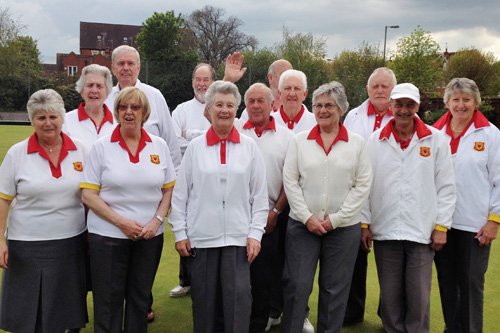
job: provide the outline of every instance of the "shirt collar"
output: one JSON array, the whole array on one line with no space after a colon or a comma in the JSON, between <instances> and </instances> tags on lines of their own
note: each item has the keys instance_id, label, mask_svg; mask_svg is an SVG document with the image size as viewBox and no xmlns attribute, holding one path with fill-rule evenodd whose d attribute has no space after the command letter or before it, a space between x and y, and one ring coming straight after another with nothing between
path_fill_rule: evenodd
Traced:
<instances>
[{"instance_id":1,"label":"shirt collar","mask_svg":"<svg viewBox=\"0 0 500 333\"><path fill-rule=\"evenodd\" d=\"M425 124L421 119L415 116L414 115L415 128L416 129L414 129L417 134L418 138L421 139L432 134L432 132ZM391 134L391 133L395 133L394 125L395 123L395 119L391 119L388 123L382 130L379 138L380 140L385 139L389 139Z\"/></svg>"},{"instance_id":2,"label":"shirt collar","mask_svg":"<svg viewBox=\"0 0 500 333\"><path fill-rule=\"evenodd\" d=\"M279 111L284 122L287 123L291 121L291 122L295 123L295 124L299 122L305 110L305 108L303 104L301 108L301 109L297 115L292 119L289 119L289 118L286 114L283 109L283 106L280 107Z\"/></svg>"},{"instance_id":3,"label":"shirt collar","mask_svg":"<svg viewBox=\"0 0 500 333\"><path fill-rule=\"evenodd\" d=\"M470 123L467 127L468 128L473 122L475 129L490 126L490 124L488 120L481 111L477 110L476 109ZM447 125L447 134L449 134L448 131L451 133L451 128L450 124L451 118L451 113L452 112L448 111L440 118L434 123L433 127L434 127L440 130L444 128L445 125Z\"/></svg>"},{"instance_id":4,"label":"shirt collar","mask_svg":"<svg viewBox=\"0 0 500 333\"><path fill-rule=\"evenodd\" d=\"M375 109L371 101L369 101L368 109L367 114L369 116L373 114L377 115L381 115ZM384 117L387 114L392 116L393 114L393 112L389 109L385 114L384 112Z\"/></svg>"},{"instance_id":5,"label":"shirt collar","mask_svg":"<svg viewBox=\"0 0 500 333\"><path fill-rule=\"evenodd\" d=\"M234 126L233 127L229 135L226 139L221 139L215 132L212 127L209 128L206 134L207 142L207 146L212 146L224 140L228 140L233 142L234 143L240 143L240 135L239 133Z\"/></svg>"},{"instance_id":6,"label":"shirt collar","mask_svg":"<svg viewBox=\"0 0 500 333\"><path fill-rule=\"evenodd\" d=\"M85 112L84 108L85 106L85 102L82 102L79 106L77 110L78 114L78 118L80 122L85 120L87 119L91 119L89 115ZM113 115L109 109L106 104L103 104L104 108L104 116L103 120L101 124L107 121L113 124Z\"/></svg>"},{"instance_id":7,"label":"shirt collar","mask_svg":"<svg viewBox=\"0 0 500 333\"><path fill-rule=\"evenodd\" d=\"M38 152L41 154L46 154L44 149L42 148L37 139L36 133L32 133L34 134L29 138L27 150L27 154ZM77 150L76 146L69 136L68 137L65 133L61 132L62 140L62 144L61 151L60 155L63 155L63 151L67 153L67 151L73 150Z\"/></svg>"},{"instance_id":8,"label":"shirt collar","mask_svg":"<svg viewBox=\"0 0 500 333\"><path fill-rule=\"evenodd\" d=\"M270 116L269 119L270 120L268 124L260 133L261 133L267 130L272 130L276 131L276 129L274 117ZM250 129L255 127L256 132L257 132L257 128L255 126L249 119L244 125L243 128L246 129Z\"/></svg>"}]
</instances>

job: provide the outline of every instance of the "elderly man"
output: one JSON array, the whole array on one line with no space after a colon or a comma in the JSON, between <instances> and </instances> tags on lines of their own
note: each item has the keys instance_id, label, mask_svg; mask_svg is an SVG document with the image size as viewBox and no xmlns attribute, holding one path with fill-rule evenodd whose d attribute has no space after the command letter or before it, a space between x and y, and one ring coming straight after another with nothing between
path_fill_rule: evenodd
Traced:
<instances>
[{"instance_id":1,"label":"elderly man","mask_svg":"<svg viewBox=\"0 0 500 333\"><path fill-rule=\"evenodd\" d=\"M279 80L283 72L289 69L293 69L293 68L290 62L284 59L278 59L272 63L269 67L267 76L269 84L271 90L273 95L272 108L273 112L278 111L282 104L279 94L278 89ZM240 119L248 120L248 113L246 108L241 114Z\"/></svg>"},{"instance_id":2,"label":"elderly man","mask_svg":"<svg viewBox=\"0 0 500 333\"><path fill-rule=\"evenodd\" d=\"M295 133L306 130L311 130L317 123L314 115L308 111L304 104L302 104L306 97L308 92L306 75L300 71L291 69L284 71L279 80L278 90L280 99L282 104L278 111L273 114L277 124L283 125L289 128Z\"/></svg>"},{"instance_id":3,"label":"elderly man","mask_svg":"<svg viewBox=\"0 0 500 333\"><path fill-rule=\"evenodd\" d=\"M176 172L179 169L181 161L181 154L179 144L176 136L173 122L165 99L159 90L153 87L139 81L138 78L140 71L140 58L139 54L135 48L126 45L122 45L113 50L111 70L119 82L112 90L105 102L110 110L114 110L114 101L120 90L127 87L134 86L145 92L151 107L151 113L149 118L144 125L144 129L149 133L156 135L164 139L167 143Z\"/></svg>"},{"instance_id":4,"label":"elderly man","mask_svg":"<svg viewBox=\"0 0 500 333\"><path fill-rule=\"evenodd\" d=\"M275 256L278 244L278 232L276 228L279 220L287 219L286 214L280 214L287 207L287 202L283 187L282 172L288 145L294 135L291 131L284 127L276 124L274 119L270 114L272 109L273 95L271 89L261 83L256 83L249 87L245 94L244 99L248 111L249 119L246 123L241 120L236 125L239 132L252 138L257 144L264 158L266 170L269 200L269 213L264 235L261 242L261 251L251 266L252 295L253 299L252 312L249 332L263 332L267 325L270 312L270 297L273 286L272 279L275 261Z\"/></svg>"},{"instance_id":5,"label":"elderly man","mask_svg":"<svg viewBox=\"0 0 500 333\"><path fill-rule=\"evenodd\" d=\"M443 134L437 130L426 125L416 116L420 102L419 89L412 84L404 83L395 86L391 93L391 109L395 117L385 127L374 132L370 137L367 143L372 163L374 178L369 200L363 211L362 221L367 228L362 228L362 247L368 252L373 238L375 257L380 287L380 309L383 325L386 332L429 332L430 320L430 296L434 251L439 251L446 242L446 232L450 228L455 205L456 195L453 166L450 148Z\"/></svg>"},{"instance_id":6,"label":"elderly man","mask_svg":"<svg viewBox=\"0 0 500 333\"><path fill-rule=\"evenodd\" d=\"M386 125L393 117L392 111L389 108L390 93L397 83L395 75L393 71L385 67L381 67L374 70L370 76L366 88L369 98L362 104L348 113L343 123L346 128L360 135L366 140L376 130ZM349 325L362 322L364 318L366 294L367 262L368 253L361 248L358 254L354 270L348 302L344 319L344 325Z\"/></svg>"}]
</instances>

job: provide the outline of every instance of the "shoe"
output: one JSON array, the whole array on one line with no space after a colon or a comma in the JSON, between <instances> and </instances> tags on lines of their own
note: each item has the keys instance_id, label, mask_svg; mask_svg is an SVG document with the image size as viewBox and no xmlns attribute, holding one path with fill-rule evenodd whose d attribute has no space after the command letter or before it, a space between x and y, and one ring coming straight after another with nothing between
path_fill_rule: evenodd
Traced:
<instances>
[{"instance_id":1,"label":"shoe","mask_svg":"<svg viewBox=\"0 0 500 333\"><path fill-rule=\"evenodd\" d=\"M266 332L270 330L272 326L275 326L280 324L281 322L281 316L277 318L274 318L270 317L269 316L267 325L265 329Z\"/></svg>"},{"instance_id":2,"label":"shoe","mask_svg":"<svg viewBox=\"0 0 500 333\"><path fill-rule=\"evenodd\" d=\"M314 333L314 327L311 322L310 322L308 318L305 318L303 328L303 333Z\"/></svg>"},{"instance_id":3,"label":"shoe","mask_svg":"<svg viewBox=\"0 0 500 333\"><path fill-rule=\"evenodd\" d=\"M154 309L150 309L148 312L147 318L147 322L149 323L153 322L155 318L155 314L153 310Z\"/></svg>"},{"instance_id":4,"label":"shoe","mask_svg":"<svg viewBox=\"0 0 500 333\"><path fill-rule=\"evenodd\" d=\"M179 285L175 287L170 291L170 297L176 298L177 297L182 297L188 294L190 290L190 286L188 286L184 287Z\"/></svg>"}]
</instances>

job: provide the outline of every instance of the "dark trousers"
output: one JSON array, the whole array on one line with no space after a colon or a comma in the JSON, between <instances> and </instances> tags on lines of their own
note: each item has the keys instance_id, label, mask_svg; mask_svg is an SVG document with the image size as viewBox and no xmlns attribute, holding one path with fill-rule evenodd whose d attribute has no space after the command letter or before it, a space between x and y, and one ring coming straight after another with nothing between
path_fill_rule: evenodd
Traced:
<instances>
[{"instance_id":1,"label":"dark trousers","mask_svg":"<svg viewBox=\"0 0 500 333\"><path fill-rule=\"evenodd\" d=\"M248 332L249 328L252 302L250 279L250 264L247 258L247 248L242 246L230 246L215 248L195 248L196 254L192 261L191 270L191 293L193 313L193 324L195 333L206 332Z\"/></svg>"},{"instance_id":2,"label":"dark trousers","mask_svg":"<svg viewBox=\"0 0 500 333\"><path fill-rule=\"evenodd\" d=\"M367 263L368 253L361 248L360 247L357 257L354 269L346 312L344 319L345 324L361 322L364 320L365 305L366 297L366 291L367 269L368 261Z\"/></svg>"},{"instance_id":3,"label":"dark trousers","mask_svg":"<svg viewBox=\"0 0 500 333\"><path fill-rule=\"evenodd\" d=\"M348 227L339 227L322 236L318 236L310 232L304 224L290 218L288 226L286 244L286 259L284 273L284 282L285 288L284 295L283 332L302 332L309 297L312 291L314 279L319 259L319 271L318 332L340 332L345 312L351 280L360 240L361 232L359 223Z\"/></svg>"},{"instance_id":4,"label":"dark trousers","mask_svg":"<svg viewBox=\"0 0 500 333\"><path fill-rule=\"evenodd\" d=\"M249 332L265 332L270 312L270 298L273 285L273 267L274 265L278 242L278 230L274 230L274 232L268 235L263 235L261 243L261 249L259 254L255 260L251 263L251 274L252 296L253 299L250 326Z\"/></svg>"},{"instance_id":5,"label":"dark trousers","mask_svg":"<svg viewBox=\"0 0 500 333\"><path fill-rule=\"evenodd\" d=\"M288 222L289 206L287 205L285 209L281 213L278 218L277 229L275 233L277 232L278 236L276 252L273 267L273 276L271 284L272 284L270 299L270 308L269 317L276 318L280 317L283 311L283 272L285 261L285 253L286 235Z\"/></svg>"},{"instance_id":6,"label":"dark trousers","mask_svg":"<svg viewBox=\"0 0 500 333\"><path fill-rule=\"evenodd\" d=\"M180 256L179 271L179 285L183 287L189 287L191 284L191 275L190 268L191 258L190 256L186 257Z\"/></svg>"},{"instance_id":7,"label":"dark trousers","mask_svg":"<svg viewBox=\"0 0 500 333\"><path fill-rule=\"evenodd\" d=\"M491 245L479 247L479 242L475 237L476 233L452 229L447 233L447 242L441 251L436 252L435 261L437 271L443 314L447 332L451 333L462 332L483 332L483 307L485 274L487 270Z\"/></svg>"},{"instance_id":8,"label":"dark trousers","mask_svg":"<svg viewBox=\"0 0 500 333\"><path fill-rule=\"evenodd\" d=\"M125 300L125 309L124 332L147 332L147 319L148 305L150 298L151 290L159 263L163 246L163 234L148 240L133 241L128 239L121 239L105 237L90 233L89 237L94 309L94 332L112 332L121 333Z\"/></svg>"}]
</instances>

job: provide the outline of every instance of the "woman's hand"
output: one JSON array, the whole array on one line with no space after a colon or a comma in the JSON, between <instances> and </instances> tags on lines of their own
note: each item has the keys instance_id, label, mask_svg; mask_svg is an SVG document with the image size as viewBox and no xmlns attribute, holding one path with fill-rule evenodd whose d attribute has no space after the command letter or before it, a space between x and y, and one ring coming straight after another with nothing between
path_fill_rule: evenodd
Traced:
<instances>
[{"instance_id":1,"label":"woman's hand","mask_svg":"<svg viewBox=\"0 0 500 333\"><path fill-rule=\"evenodd\" d=\"M191 248L190 243L188 239L184 239L186 240L182 240L175 243L175 248L179 254L181 256L186 257L190 255Z\"/></svg>"},{"instance_id":2,"label":"woman's hand","mask_svg":"<svg viewBox=\"0 0 500 333\"><path fill-rule=\"evenodd\" d=\"M7 269L8 267L8 247L7 247L5 239L1 239L3 240L0 240L0 268Z\"/></svg>"},{"instance_id":3,"label":"woman's hand","mask_svg":"<svg viewBox=\"0 0 500 333\"><path fill-rule=\"evenodd\" d=\"M488 245L497 237L497 232L499 227L499 223L496 222L491 220L488 220L487 222L476 235L475 238L479 240L479 246L483 246Z\"/></svg>"},{"instance_id":4,"label":"woman's hand","mask_svg":"<svg viewBox=\"0 0 500 333\"><path fill-rule=\"evenodd\" d=\"M130 219L124 218L122 218L117 225L124 234L130 239L134 241L136 241L139 239L139 235L142 233L143 229L142 225L136 221Z\"/></svg>"},{"instance_id":5,"label":"woman's hand","mask_svg":"<svg viewBox=\"0 0 500 333\"><path fill-rule=\"evenodd\" d=\"M307 227L309 231L319 236L320 236L327 233L321 222L316 216L312 215L307 221L306 223L306 227Z\"/></svg>"},{"instance_id":6,"label":"woman's hand","mask_svg":"<svg viewBox=\"0 0 500 333\"><path fill-rule=\"evenodd\" d=\"M259 253L261 248L261 243L255 239L251 238L248 238L247 241L247 254L248 260L251 264L252 263Z\"/></svg>"},{"instance_id":7,"label":"woman's hand","mask_svg":"<svg viewBox=\"0 0 500 333\"><path fill-rule=\"evenodd\" d=\"M155 217L156 218L151 219L143 228L141 233L138 235L138 239L143 239L147 240L153 238L156 234L162 223Z\"/></svg>"},{"instance_id":8,"label":"woman's hand","mask_svg":"<svg viewBox=\"0 0 500 333\"><path fill-rule=\"evenodd\" d=\"M326 214L323 221L321 221L321 224L326 231L329 232L333 230L333 227L331 221L328 214L327 216Z\"/></svg>"}]
</instances>

